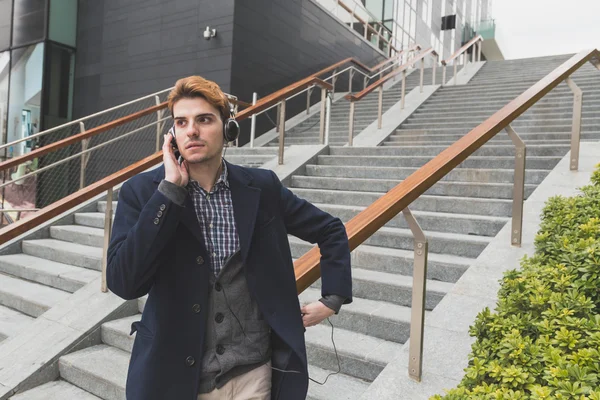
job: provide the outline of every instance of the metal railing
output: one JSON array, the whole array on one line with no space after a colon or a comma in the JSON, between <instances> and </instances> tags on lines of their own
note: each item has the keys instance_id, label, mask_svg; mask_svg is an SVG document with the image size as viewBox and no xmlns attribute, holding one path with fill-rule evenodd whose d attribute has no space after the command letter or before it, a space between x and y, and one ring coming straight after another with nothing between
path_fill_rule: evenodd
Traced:
<instances>
[{"instance_id":1,"label":"metal railing","mask_svg":"<svg viewBox=\"0 0 600 400\"><path fill-rule=\"evenodd\" d=\"M348 134L348 145L353 146L354 128L354 120L357 103L374 90L378 88L378 94L379 98L378 105L378 129L382 128L383 104L383 86L387 81L401 73L402 75L401 98L401 109L404 109L406 92L406 71L415 64L420 61L420 91L423 92L424 80L424 75L425 57L430 56L434 57L433 68L433 72L432 85L435 85L436 75L436 67L439 61L439 56L432 47L421 53L410 61L402 65L377 81L359 93L355 94L347 94L346 99L350 101L349 127Z\"/></svg>"},{"instance_id":2,"label":"metal railing","mask_svg":"<svg viewBox=\"0 0 600 400\"><path fill-rule=\"evenodd\" d=\"M454 68L454 73L453 84L457 86L457 80L458 68L459 62L466 70L469 62L468 58L469 54L469 50L471 50L472 62L481 61L481 55L483 40L482 35L478 35L472 39L458 50L450 57L448 59L442 60L443 75L442 80L442 85L446 85L446 66L452 63Z\"/></svg>"},{"instance_id":3,"label":"metal railing","mask_svg":"<svg viewBox=\"0 0 600 400\"><path fill-rule=\"evenodd\" d=\"M351 250L355 249L399 213L403 212L415 239L415 248L411 313L408 376L416 381L420 381L422 375L425 301L427 268L427 239L408 210L409 205L481 147L505 129L516 147L511 230L511 245L521 246L526 154L526 146L510 124L562 82L566 82L574 93L574 105L570 161L570 170L578 170L581 124L582 92L570 76L589 61L600 71L600 50L588 50L575 55L479 125L389 191L346 224L346 229ZM294 262L295 267L297 287L299 294L319 278L320 254L318 248L313 248Z\"/></svg>"},{"instance_id":4,"label":"metal railing","mask_svg":"<svg viewBox=\"0 0 600 400\"><path fill-rule=\"evenodd\" d=\"M166 116L166 98L172 87L137 99L0 146L0 151L15 147L26 140L35 143L33 150L25 154L7 159L0 164L1 179L0 190L4 208L27 209L39 209L102 178L108 174L119 170L148 155L160 150L160 142L165 131L164 125L171 116ZM98 136L98 129L113 121L127 121L126 123L114 125L111 129L99 131L103 134ZM227 95L237 108L238 101L235 96ZM72 139L83 136L87 136L80 141ZM132 120L131 115L137 115Z\"/></svg>"},{"instance_id":5,"label":"metal railing","mask_svg":"<svg viewBox=\"0 0 600 400\"><path fill-rule=\"evenodd\" d=\"M310 100L313 90L317 87L321 87L321 105L320 112L321 116L320 125L319 143L327 145L329 142L329 126L327 122L330 116L332 99L328 94L328 91L331 95L335 94L336 83L339 77L348 72L349 91L352 92L352 85L356 74L362 75L365 89L369 81L377 77L381 78L382 75L402 63L404 59L409 57L416 51L422 48L417 45L413 45L410 49L403 51L371 68L365 66L352 59L347 59L328 67L309 76L309 78L315 78L329 72L333 73L325 79L316 81L313 85L308 86L298 92L294 91L291 95L259 111L252 114L252 118L250 140L250 147L254 146L256 128L256 118L272 109L277 108L277 117L276 129L279 134L279 147L278 164L284 164L285 140L285 136L286 132L285 125L282 121L286 121L286 103L296 97L307 93L306 112L309 115L311 106ZM337 69L347 63L353 64L341 70ZM331 85L328 90L323 84L323 83ZM252 98L257 98L256 92ZM374 72L370 74L364 70Z\"/></svg>"}]
</instances>

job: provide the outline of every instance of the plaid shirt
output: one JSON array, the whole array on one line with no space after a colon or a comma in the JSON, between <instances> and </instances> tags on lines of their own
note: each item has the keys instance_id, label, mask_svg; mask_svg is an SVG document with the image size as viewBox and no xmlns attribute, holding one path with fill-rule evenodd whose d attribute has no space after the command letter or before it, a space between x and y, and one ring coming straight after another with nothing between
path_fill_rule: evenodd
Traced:
<instances>
[{"instance_id":1,"label":"plaid shirt","mask_svg":"<svg viewBox=\"0 0 600 400\"><path fill-rule=\"evenodd\" d=\"M196 181L190 180L187 187L193 202L197 216L205 241L205 245L210 256L213 273L218 276L225 261L239 249L239 239L235 222L231 195L231 191L229 187L227 167L223 161L223 171L213 187L211 192L207 193Z\"/></svg>"}]
</instances>

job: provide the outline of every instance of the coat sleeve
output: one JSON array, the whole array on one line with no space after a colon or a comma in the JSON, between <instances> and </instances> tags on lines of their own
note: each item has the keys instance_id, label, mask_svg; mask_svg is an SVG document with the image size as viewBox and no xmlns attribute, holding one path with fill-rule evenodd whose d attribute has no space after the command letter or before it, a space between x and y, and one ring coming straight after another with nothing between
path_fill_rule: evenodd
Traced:
<instances>
[{"instance_id":1,"label":"coat sleeve","mask_svg":"<svg viewBox=\"0 0 600 400\"><path fill-rule=\"evenodd\" d=\"M335 295L345 298L345 303L350 303L352 299L352 286L350 254L348 240L345 227L341 220L321 210L307 201L296 196L280 182L277 176L272 172L276 187L280 194L280 206L287 232L301 239L319 246L321 257L320 263L322 283L321 288L322 296Z\"/></svg>"},{"instance_id":2,"label":"coat sleeve","mask_svg":"<svg viewBox=\"0 0 600 400\"><path fill-rule=\"evenodd\" d=\"M148 293L153 285L159 264L159 256L166 243L176 230L182 208L174 203L157 189L145 204L139 201L134 190L128 180L122 187L119 192L118 204L113 225L112 236L108 250L107 275L107 286L115 294L126 300L138 298Z\"/></svg>"}]
</instances>

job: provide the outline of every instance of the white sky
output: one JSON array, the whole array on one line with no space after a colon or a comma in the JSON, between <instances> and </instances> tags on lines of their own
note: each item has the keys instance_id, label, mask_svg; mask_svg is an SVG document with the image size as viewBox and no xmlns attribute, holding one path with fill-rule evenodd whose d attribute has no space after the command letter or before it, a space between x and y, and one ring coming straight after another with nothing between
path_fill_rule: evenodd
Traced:
<instances>
[{"instance_id":1,"label":"white sky","mask_svg":"<svg viewBox=\"0 0 600 400\"><path fill-rule=\"evenodd\" d=\"M600 48L600 0L493 0L492 15L496 22L496 40L506 59L510 59L562 54L575 53L588 48Z\"/></svg>"}]
</instances>

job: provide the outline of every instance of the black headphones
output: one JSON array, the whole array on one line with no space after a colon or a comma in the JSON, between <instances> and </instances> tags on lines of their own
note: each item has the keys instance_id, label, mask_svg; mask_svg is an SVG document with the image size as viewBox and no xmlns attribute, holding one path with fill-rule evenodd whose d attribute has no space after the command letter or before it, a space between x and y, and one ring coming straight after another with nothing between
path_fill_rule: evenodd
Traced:
<instances>
[{"instance_id":1,"label":"black headphones","mask_svg":"<svg viewBox=\"0 0 600 400\"><path fill-rule=\"evenodd\" d=\"M228 100L227 102L230 112L230 116L224 122L223 134L226 142L232 142L238 139L240 131L239 125L235 118L234 108Z\"/></svg>"}]
</instances>

